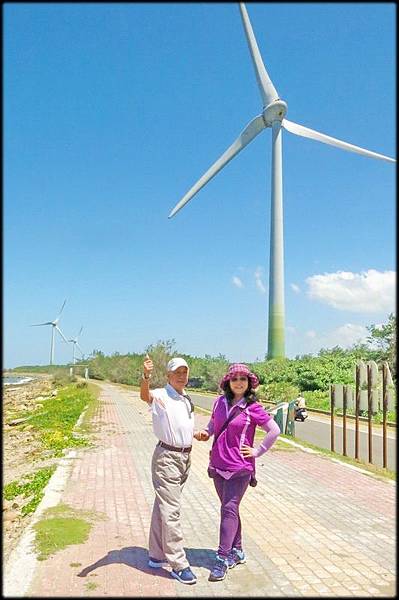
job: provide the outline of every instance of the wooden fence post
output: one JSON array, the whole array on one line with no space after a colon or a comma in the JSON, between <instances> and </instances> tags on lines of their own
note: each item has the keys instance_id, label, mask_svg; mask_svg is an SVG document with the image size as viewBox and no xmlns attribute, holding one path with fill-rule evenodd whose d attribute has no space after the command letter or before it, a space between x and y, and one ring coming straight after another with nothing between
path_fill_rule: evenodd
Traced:
<instances>
[{"instance_id":1,"label":"wooden fence post","mask_svg":"<svg viewBox=\"0 0 399 600\"><path fill-rule=\"evenodd\" d=\"M330 389L331 399L331 435L330 448L333 453L335 448L334 429L334 420L335 398L335 385L333 384Z\"/></svg>"}]
</instances>

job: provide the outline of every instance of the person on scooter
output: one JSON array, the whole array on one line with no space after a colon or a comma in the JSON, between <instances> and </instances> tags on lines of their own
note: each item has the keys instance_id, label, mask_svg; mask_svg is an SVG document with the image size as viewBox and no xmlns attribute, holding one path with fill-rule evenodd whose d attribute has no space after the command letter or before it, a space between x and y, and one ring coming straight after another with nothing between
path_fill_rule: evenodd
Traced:
<instances>
[{"instance_id":1,"label":"person on scooter","mask_svg":"<svg viewBox=\"0 0 399 600\"><path fill-rule=\"evenodd\" d=\"M295 402L295 420L299 420L299 419L303 422L307 417L308 415L306 409L306 402L304 397L303 397L300 393Z\"/></svg>"}]
</instances>

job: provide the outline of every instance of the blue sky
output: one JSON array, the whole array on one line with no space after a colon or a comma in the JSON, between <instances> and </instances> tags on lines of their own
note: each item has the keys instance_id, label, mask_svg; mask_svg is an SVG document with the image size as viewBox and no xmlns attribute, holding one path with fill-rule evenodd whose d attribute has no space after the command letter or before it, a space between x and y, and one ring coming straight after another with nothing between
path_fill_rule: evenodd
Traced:
<instances>
[{"instance_id":1,"label":"blue sky","mask_svg":"<svg viewBox=\"0 0 399 600\"><path fill-rule=\"evenodd\" d=\"M170 210L261 110L262 104L237 4L9 4L4 5L4 297L4 367L49 363L50 328L28 326L55 318L67 297L59 325L67 337L75 336L83 324L80 346L88 354L95 348L107 353L140 352L159 340L175 339L178 351L198 356L223 354L233 361L263 359L267 350L267 331L270 207L271 133L267 128L183 208L172 220L167 218ZM284 132L283 145L285 263L286 352L289 357L338 344L344 347L365 336L367 325L385 322L395 305L395 164L359 156ZM395 4L267 3L246 5L264 62L280 97L288 103L287 119L387 156L395 156L396 49ZM55 363L70 362L73 349L56 339Z\"/></svg>"}]
</instances>

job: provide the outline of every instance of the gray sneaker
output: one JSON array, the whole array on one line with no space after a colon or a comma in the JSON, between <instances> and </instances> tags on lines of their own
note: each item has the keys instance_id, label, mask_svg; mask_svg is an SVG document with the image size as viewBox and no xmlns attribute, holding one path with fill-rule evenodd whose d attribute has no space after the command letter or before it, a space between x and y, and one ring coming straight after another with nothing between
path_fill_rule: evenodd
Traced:
<instances>
[{"instance_id":1,"label":"gray sneaker","mask_svg":"<svg viewBox=\"0 0 399 600\"><path fill-rule=\"evenodd\" d=\"M217 555L213 568L209 576L208 581L220 581L224 579L226 575L228 568L228 561Z\"/></svg>"},{"instance_id":2,"label":"gray sneaker","mask_svg":"<svg viewBox=\"0 0 399 600\"><path fill-rule=\"evenodd\" d=\"M186 567L185 569L178 571L172 569L171 574L171 576L179 581L184 584L195 584L197 580L197 578L193 572L191 571L190 567Z\"/></svg>"},{"instance_id":3,"label":"gray sneaker","mask_svg":"<svg viewBox=\"0 0 399 600\"><path fill-rule=\"evenodd\" d=\"M242 549L233 548L230 553L227 559L228 565L229 570L239 564L242 564L246 562L246 558L244 553Z\"/></svg>"}]
</instances>

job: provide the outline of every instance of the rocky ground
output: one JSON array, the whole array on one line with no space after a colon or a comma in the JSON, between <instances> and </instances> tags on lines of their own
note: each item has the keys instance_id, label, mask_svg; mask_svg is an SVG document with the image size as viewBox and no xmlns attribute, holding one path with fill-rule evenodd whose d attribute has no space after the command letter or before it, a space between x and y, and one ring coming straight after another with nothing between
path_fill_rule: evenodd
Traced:
<instances>
[{"instance_id":1,"label":"rocky ground","mask_svg":"<svg viewBox=\"0 0 399 600\"><path fill-rule=\"evenodd\" d=\"M35 380L22 385L11 385L3 387L3 486L13 481L20 481L23 476L30 474L41 468L54 464L57 459L50 457L51 451L42 450L38 435L29 424L29 413L39 412L43 407L42 401L52 395L56 395L57 391L50 376L38 376ZM32 515L23 516L20 509L30 498L17 497L10 501L3 499L3 560L6 561L10 553L17 543L23 532L32 519Z\"/></svg>"}]
</instances>

